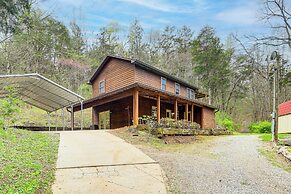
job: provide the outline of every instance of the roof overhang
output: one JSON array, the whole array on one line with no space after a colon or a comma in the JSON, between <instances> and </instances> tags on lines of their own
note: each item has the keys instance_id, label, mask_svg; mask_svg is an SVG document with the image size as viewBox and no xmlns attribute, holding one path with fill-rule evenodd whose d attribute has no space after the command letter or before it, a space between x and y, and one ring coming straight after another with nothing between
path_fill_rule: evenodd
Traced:
<instances>
[{"instance_id":1,"label":"roof overhang","mask_svg":"<svg viewBox=\"0 0 291 194\"><path fill-rule=\"evenodd\" d=\"M77 103L85 99L83 97L56 83L36 73L32 73L34 74L0 75L0 98L4 98L7 96L7 92L5 89L6 86L12 86L15 90L15 91L23 101L29 104L39 108L48 112L53 112L62 108L70 106Z\"/></svg>"},{"instance_id":2,"label":"roof overhang","mask_svg":"<svg viewBox=\"0 0 291 194\"><path fill-rule=\"evenodd\" d=\"M108 100L114 96L117 96L123 93L137 88L143 90L147 90L155 93L156 95L159 94L172 99L177 99L181 102L186 102L191 103L205 107L206 107L217 110L217 107L214 106L196 99L190 99L182 96L176 95L170 92L163 91L159 89L143 84L139 83L135 83L133 84L132 84L111 92L102 94L98 96L88 99L83 102L83 107L84 109L91 108L91 107L96 106L96 102L97 102L101 103L104 99ZM73 105L73 112L81 110L81 103L80 103ZM131 94L128 96L132 96L132 92ZM120 98L116 98L114 99L118 99Z\"/></svg>"}]
</instances>

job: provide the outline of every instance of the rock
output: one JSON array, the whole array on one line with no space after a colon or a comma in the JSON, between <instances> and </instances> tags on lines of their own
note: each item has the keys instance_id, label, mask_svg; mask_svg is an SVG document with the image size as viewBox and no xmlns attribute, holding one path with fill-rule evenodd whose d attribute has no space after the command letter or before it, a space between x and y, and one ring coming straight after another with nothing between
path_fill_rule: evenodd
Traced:
<instances>
[{"instance_id":1,"label":"rock","mask_svg":"<svg viewBox=\"0 0 291 194\"><path fill-rule=\"evenodd\" d=\"M131 133L137 133L137 129L135 128L130 128L127 130Z\"/></svg>"},{"instance_id":2,"label":"rock","mask_svg":"<svg viewBox=\"0 0 291 194\"><path fill-rule=\"evenodd\" d=\"M288 138L280 140L280 142L284 144L286 146L291 146L291 138Z\"/></svg>"},{"instance_id":3,"label":"rock","mask_svg":"<svg viewBox=\"0 0 291 194\"><path fill-rule=\"evenodd\" d=\"M278 153L281 154L286 158L291 161L291 154L286 148L282 146L283 147L279 148Z\"/></svg>"}]
</instances>

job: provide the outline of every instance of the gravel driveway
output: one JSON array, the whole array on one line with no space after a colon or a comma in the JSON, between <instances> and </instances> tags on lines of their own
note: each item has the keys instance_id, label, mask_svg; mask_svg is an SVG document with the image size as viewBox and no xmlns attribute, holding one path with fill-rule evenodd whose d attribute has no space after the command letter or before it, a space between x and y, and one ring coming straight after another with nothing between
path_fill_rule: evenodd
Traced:
<instances>
[{"instance_id":1,"label":"gravel driveway","mask_svg":"<svg viewBox=\"0 0 291 194\"><path fill-rule=\"evenodd\" d=\"M274 166L263 156L258 153L257 149L261 146L261 142L257 136L224 136L222 137L210 137L207 141L203 141L178 152L167 152L149 148L143 148L143 151L157 161L158 161L166 173L171 189L172 193L261 193L274 193L278 194L285 193L291 193L291 173Z\"/></svg>"}]
</instances>

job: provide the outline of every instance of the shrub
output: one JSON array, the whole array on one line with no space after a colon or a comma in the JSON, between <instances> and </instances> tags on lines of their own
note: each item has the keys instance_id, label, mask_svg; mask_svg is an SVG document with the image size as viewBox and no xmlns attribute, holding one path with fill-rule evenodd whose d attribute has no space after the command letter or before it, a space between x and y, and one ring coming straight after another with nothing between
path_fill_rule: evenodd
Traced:
<instances>
[{"instance_id":1,"label":"shrub","mask_svg":"<svg viewBox=\"0 0 291 194\"><path fill-rule=\"evenodd\" d=\"M200 124L199 124L195 122L191 123L191 121L189 127L191 129L200 129L201 128Z\"/></svg>"},{"instance_id":2,"label":"shrub","mask_svg":"<svg viewBox=\"0 0 291 194\"><path fill-rule=\"evenodd\" d=\"M176 121L174 119L168 118L162 118L160 121L160 125L159 123L158 127L165 128L183 129L199 129L200 127L200 125L199 124L194 122L192 123L188 121L184 120L180 120Z\"/></svg>"},{"instance_id":3,"label":"shrub","mask_svg":"<svg viewBox=\"0 0 291 194\"><path fill-rule=\"evenodd\" d=\"M166 128L176 128L177 126L177 124L174 119L168 118L164 118L160 119L160 122L159 127Z\"/></svg>"},{"instance_id":4,"label":"shrub","mask_svg":"<svg viewBox=\"0 0 291 194\"><path fill-rule=\"evenodd\" d=\"M20 110L21 100L18 98L16 93L13 87L6 87L4 88L8 94L6 98L2 99L0 99L0 128L7 128L9 125L14 124L15 120L16 121L15 117L14 117L16 113L20 112Z\"/></svg>"},{"instance_id":5,"label":"shrub","mask_svg":"<svg viewBox=\"0 0 291 194\"><path fill-rule=\"evenodd\" d=\"M268 121L260 121L262 122L251 123L249 126L249 131L252 133L271 133L271 131L272 123Z\"/></svg>"},{"instance_id":6,"label":"shrub","mask_svg":"<svg viewBox=\"0 0 291 194\"><path fill-rule=\"evenodd\" d=\"M220 111L215 114L215 118L216 122L219 127L225 128L230 131L236 131L239 126L234 124L234 123L231 116L224 112L223 112Z\"/></svg>"},{"instance_id":7,"label":"shrub","mask_svg":"<svg viewBox=\"0 0 291 194\"><path fill-rule=\"evenodd\" d=\"M194 123L185 120L181 120L175 121L174 119L168 118L162 118L160 119L160 123L158 124L156 120L150 116L147 116L145 115L139 118L139 123L140 123L137 127L138 129L143 130L148 130L158 128L163 128L182 129L200 129L200 125L198 123L192 122Z\"/></svg>"}]
</instances>

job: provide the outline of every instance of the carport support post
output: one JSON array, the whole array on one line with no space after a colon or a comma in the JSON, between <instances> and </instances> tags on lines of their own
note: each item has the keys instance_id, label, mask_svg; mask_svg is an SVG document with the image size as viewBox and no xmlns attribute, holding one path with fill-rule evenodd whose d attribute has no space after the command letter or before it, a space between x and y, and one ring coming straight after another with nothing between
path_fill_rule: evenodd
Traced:
<instances>
[{"instance_id":1,"label":"carport support post","mask_svg":"<svg viewBox=\"0 0 291 194\"><path fill-rule=\"evenodd\" d=\"M65 129L65 122L64 111L64 107L62 110L62 120L63 128L63 132Z\"/></svg>"},{"instance_id":2,"label":"carport support post","mask_svg":"<svg viewBox=\"0 0 291 194\"><path fill-rule=\"evenodd\" d=\"M83 130L83 101L81 101L81 130Z\"/></svg>"},{"instance_id":3,"label":"carport support post","mask_svg":"<svg viewBox=\"0 0 291 194\"><path fill-rule=\"evenodd\" d=\"M58 116L56 116L55 121L55 131L57 131L58 123Z\"/></svg>"},{"instance_id":4,"label":"carport support post","mask_svg":"<svg viewBox=\"0 0 291 194\"><path fill-rule=\"evenodd\" d=\"M73 105L71 105L71 130L74 130L74 114Z\"/></svg>"},{"instance_id":5,"label":"carport support post","mask_svg":"<svg viewBox=\"0 0 291 194\"><path fill-rule=\"evenodd\" d=\"M50 130L50 114L51 113L47 112L48 116L48 122L49 132Z\"/></svg>"}]
</instances>

